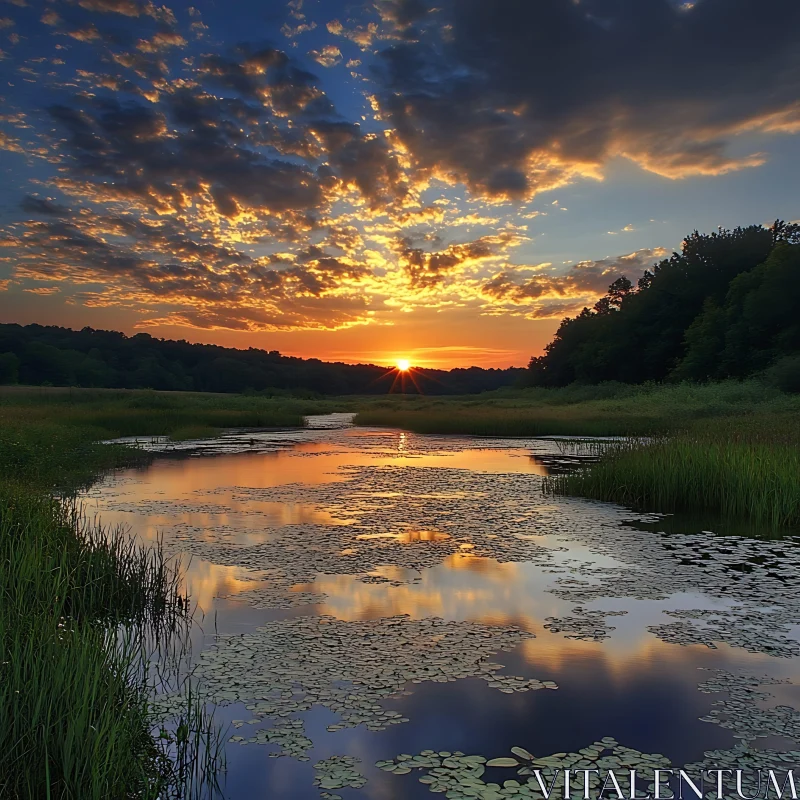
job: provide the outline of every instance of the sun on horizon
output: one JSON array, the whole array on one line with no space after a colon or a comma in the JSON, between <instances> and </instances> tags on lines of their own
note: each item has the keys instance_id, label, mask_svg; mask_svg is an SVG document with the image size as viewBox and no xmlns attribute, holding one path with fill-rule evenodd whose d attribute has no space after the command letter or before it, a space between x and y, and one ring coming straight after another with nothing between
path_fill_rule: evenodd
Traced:
<instances>
[{"instance_id":1,"label":"sun on horizon","mask_svg":"<svg viewBox=\"0 0 800 800\"><path fill-rule=\"evenodd\" d=\"M401 372L405 372L409 370L411 365L408 359L403 358L396 361L396 365L397 369Z\"/></svg>"}]
</instances>

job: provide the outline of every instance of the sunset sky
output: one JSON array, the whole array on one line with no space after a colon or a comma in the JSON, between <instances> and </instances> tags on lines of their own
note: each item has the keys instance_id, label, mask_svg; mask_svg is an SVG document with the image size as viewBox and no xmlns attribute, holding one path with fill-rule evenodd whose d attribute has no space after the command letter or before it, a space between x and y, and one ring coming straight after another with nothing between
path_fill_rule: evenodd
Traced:
<instances>
[{"instance_id":1,"label":"sunset sky","mask_svg":"<svg viewBox=\"0 0 800 800\"><path fill-rule=\"evenodd\" d=\"M402 356L421 366L521 366L549 340L561 319L592 303L620 273L632 278L677 247L689 231L800 218L800 3L790 0L375 0L347 3L330 0L220 0L163 6L137 0L0 0L0 321L105 328L353 362L392 363Z\"/></svg>"}]
</instances>

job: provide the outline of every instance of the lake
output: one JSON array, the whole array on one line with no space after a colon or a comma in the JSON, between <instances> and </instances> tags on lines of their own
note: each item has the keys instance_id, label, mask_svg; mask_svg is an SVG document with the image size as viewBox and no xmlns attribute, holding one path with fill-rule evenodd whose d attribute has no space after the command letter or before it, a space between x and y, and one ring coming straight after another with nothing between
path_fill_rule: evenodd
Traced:
<instances>
[{"instance_id":1,"label":"lake","mask_svg":"<svg viewBox=\"0 0 800 800\"><path fill-rule=\"evenodd\" d=\"M188 562L186 585L199 610L192 633L195 680L229 730L224 795L231 798L423 798L439 791L452 798L532 796L519 747L548 764L632 768L655 764L797 766L800 758L800 542L797 538L745 536L730 525L637 513L619 506L547 495L544 478L595 457L597 448L557 439L486 439L350 427L348 414L309 418L307 430L237 433L204 442L145 442L158 455L149 466L110 474L85 494L86 510L107 524L122 524L147 542L163 536L165 548ZM486 765L483 760L511 757L523 768Z\"/></svg>"}]
</instances>

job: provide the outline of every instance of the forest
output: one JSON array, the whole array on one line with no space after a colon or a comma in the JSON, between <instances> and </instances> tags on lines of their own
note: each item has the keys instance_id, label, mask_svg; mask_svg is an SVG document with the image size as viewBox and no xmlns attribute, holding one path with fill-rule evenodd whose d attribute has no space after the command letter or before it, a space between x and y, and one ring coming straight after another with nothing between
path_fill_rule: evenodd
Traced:
<instances>
[{"instance_id":1,"label":"forest","mask_svg":"<svg viewBox=\"0 0 800 800\"><path fill-rule=\"evenodd\" d=\"M585 308L576 317L564 319L542 356L530 359L528 384L549 387L565 386L574 382L593 384L609 381L637 384L653 381L703 381L764 376L784 391L800 391L800 225L778 221L769 227L754 225L704 234L695 231L684 240L682 250L645 271L635 286L627 276L618 278L592 309Z\"/></svg>"},{"instance_id":2,"label":"forest","mask_svg":"<svg viewBox=\"0 0 800 800\"><path fill-rule=\"evenodd\" d=\"M0 324L0 384L10 384L194 391L234 393L253 392L269 395L306 395L385 394L391 390L397 376L396 370L374 365L354 365L285 356L276 351L250 348L246 350L156 338L144 332L129 336L119 332L84 328L78 331L55 326ZM414 376L419 389L426 394L469 394L493 390L519 383L526 373L523 368L491 369L471 367L449 370L415 369ZM410 394L418 391L413 381L405 381L394 386Z\"/></svg>"}]
</instances>

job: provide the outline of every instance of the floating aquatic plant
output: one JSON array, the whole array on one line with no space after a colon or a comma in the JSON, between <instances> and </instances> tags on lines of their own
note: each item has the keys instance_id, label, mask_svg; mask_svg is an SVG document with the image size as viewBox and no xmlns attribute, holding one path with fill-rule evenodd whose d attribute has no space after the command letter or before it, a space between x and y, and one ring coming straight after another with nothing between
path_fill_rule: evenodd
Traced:
<instances>
[{"instance_id":1,"label":"floating aquatic plant","mask_svg":"<svg viewBox=\"0 0 800 800\"><path fill-rule=\"evenodd\" d=\"M487 660L500 650L510 650L533 635L514 628L432 619L413 620L405 615L360 622L345 622L329 616L303 617L269 623L248 634L218 637L216 649L203 651L194 673L203 696L222 704L244 702L256 719L277 721L320 704L340 714L342 720L327 727L331 731L363 724L369 730L377 731L409 720L400 713L382 708L379 701L402 695L409 684L453 681L460 678L479 677L504 694L558 688L554 682L501 674L502 665ZM238 743L281 743L284 754L298 756L312 745L308 740L294 747L291 739L273 728L261 731L250 737L235 736ZM292 729L302 735L302 720L290 720Z\"/></svg>"},{"instance_id":2,"label":"floating aquatic plant","mask_svg":"<svg viewBox=\"0 0 800 800\"><path fill-rule=\"evenodd\" d=\"M336 795L331 794L327 791L349 787L358 789L364 786L368 780L357 770L356 766L361 759L351 756L332 756L314 764L314 768L317 772L313 784L324 790L321 794L327 800L342 800Z\"/></svg>"}]
</instances>

